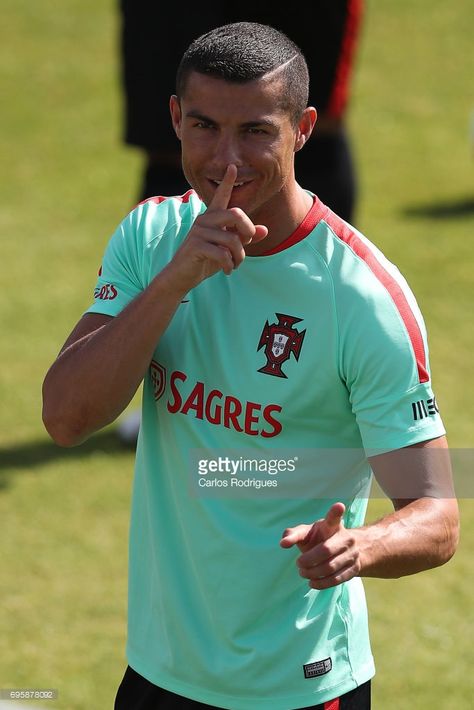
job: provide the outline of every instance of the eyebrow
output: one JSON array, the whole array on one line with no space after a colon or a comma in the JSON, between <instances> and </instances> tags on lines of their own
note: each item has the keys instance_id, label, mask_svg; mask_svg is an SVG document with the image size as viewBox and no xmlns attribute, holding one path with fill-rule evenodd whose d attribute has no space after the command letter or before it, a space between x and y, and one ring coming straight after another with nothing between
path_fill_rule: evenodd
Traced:
<instances>
[{"instance_id":1,"label":"eyebrow","mask_svg":"<svg viewBox=\"0 0 474 710\"><path fill-rule=\"evenodd\" d=\"M253 121L249 121L242 124L241 125L242 128L249 128L261 126L264 126L275 129L278 128L277 124L269 119L262 119ZM215 120L197 111L190 109L192 110L187 111L185 115L186 118L193 118L204 122L213 125L217 125Z\"/></svg>"},{"instance_id":2,"label":"eyebrow","mask_svg":"<svg viewBox=\"0 0 474 710\"><path fill-rule=\"evenodd\" d=\"M213 124L215 121L209 117L199 113L198 111L190 110L186 112L185 117L188 118L193 118L204 122Z\"/></svg>"}]
</instances>

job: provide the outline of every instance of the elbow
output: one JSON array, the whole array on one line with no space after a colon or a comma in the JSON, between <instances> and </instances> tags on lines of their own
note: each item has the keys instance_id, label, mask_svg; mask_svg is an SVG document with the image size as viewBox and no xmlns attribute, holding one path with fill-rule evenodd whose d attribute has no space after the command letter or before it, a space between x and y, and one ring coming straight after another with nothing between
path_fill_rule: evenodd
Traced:
<instances>
[{"instance_id":1,"label":"elbow","mask_svg":"<svg viewBox=\"0 0 474 710\"><path fill-rule=\"evenodd\" d=\"M458 547L460 536L460 527L458 506L455 498L444 502L445 509L445 513L442 524L442 533L438 550L440 566L448 562L454 555Z\"/></svg>"},{"instance_id":2,"label":"elbow","mask_svg":"<svg viewBox=\"0 0 474 710\"><path fill-rule=\"evenodd\" d=\"M60 447L69 448L79 445L86 438L80 430L71 426L62 418L43 410L43 423L47 432L55 443Z\"/></svg>"},{"instance_id":3,"label":"elbow","mask_svg":"<svg viewBox=\"0 0 474 710\"><path fill-rule=\"evenodd\" d=\"M72 448L81 444L84 440L84 438L75 436L67 432L59 430L55 430L51 431L47 426L46 428L48 433L56 445L62 448Z\"/></svg>"},{"instance_id":4,"label":"elbow","mask_svg":"<svg viewBox=\"0 0 474 710\"><path fill-rule=\"evenodd\" d=\"M457 522L451 526L451 528L448 534L448 540L446 544L446 557L445 562L448 562L454 555L457 549L459 543L460 535L460 530L459 519Z\"/></svg>"},{"instance_id":5,"label":"elbow","mask_svg":"<svg viewBox=\"0 0 474 710\"><path fill-rule=\"evenodd\" d=\"M87 434L83 425L74 418L68 415L64 412L54 402L50 402L45 395L43 401L42 418L44 426L49 435L56 444L61 447L68 448L76 446L83 442L87 438Z\"/></svg>"}]
</instances>

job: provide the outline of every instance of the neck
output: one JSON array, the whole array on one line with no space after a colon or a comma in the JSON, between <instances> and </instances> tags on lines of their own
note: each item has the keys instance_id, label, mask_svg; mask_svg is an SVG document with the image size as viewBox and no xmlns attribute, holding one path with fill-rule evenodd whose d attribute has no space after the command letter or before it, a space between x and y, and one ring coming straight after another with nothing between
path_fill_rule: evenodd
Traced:
<instances>
[{"instance_id":1,"label":"neck","mask_svg":"<svg viewBox=\"0 0 474 710\"><path fill-rule=\"evenodd\" d=\"M278 204L268 204L266 208L251 217L254 224L264 224L268 229L268 236L257 243L245 246L246 256L259 256L275 248L290 236L302 222L311 208L313 202L312 197L293 180L291 191L283 191L277 196Z\"/></svg>"}]
</instances>

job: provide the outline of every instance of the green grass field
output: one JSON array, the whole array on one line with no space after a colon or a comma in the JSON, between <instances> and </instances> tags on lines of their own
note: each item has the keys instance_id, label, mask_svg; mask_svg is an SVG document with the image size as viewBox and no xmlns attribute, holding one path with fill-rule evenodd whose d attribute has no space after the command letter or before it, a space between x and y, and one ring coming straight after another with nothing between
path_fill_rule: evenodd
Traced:
<instances>
[{"instance_id":1,"label":"green grass field","mask_svg":"<svg viewBox=\"0 0 474 710\"><path fill-rule=\"evenodd\" d=\"M60 710L103 710L110 707L125 665L127 535L133 455L118 446L111 428L76 450L60 450L50 443L40 421L41 380L67 334L89 303L105 241L134 202L140 164L139 156L121 144L121 97L118 76L116 3L111 0L52 1L4 0L2 18L6 33L0 47L2 109L0 197L1 260L0 345L0 518L3 524L0 545L0 688L58 688L59 698L46 706ZM397 263L416 292L428 326L435 388L452 447L469 449L474 443L471 369L474 349L473 309L474 147L469 140L469 120L474 108L472 34L474 6L470 0L400 0L392 2L369 0L354 85L350 124L361 181L357 225ZM378 670L374 686L375 710L471 709L473 693L472 551L474 544L474 503L466 485L462 507L463 535L458 555L444 568L397 581L367 580L373 644ZM385 501L371 501L370 518L389 508Z\"/></svg>"}]
</instances>

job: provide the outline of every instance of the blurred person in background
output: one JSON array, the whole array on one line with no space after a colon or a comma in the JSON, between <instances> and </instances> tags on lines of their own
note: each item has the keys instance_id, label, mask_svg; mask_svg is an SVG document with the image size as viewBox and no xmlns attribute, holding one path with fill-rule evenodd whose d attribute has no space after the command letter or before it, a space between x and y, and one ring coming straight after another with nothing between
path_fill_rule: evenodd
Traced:
<instances>
[{"instance_id":1,"label":"blurred person in background","mask_svg":"<svg viewBox=\"0 0 474 710\"><path fill-rule=\"evenodd\" d=\"M353 223L356 199L356 177L352 152L346 128L347 111L357 43L359 39L364 0L314 0L304 8L304 12L290 10L283 4L244 0L236 4L218 2L194 3L162 3L157 0L120 0L121 20L121 63L125 121L124 138L126 143L141 148L145 157L144 173L139 192L140 201L152 196L182 194L189 188L181 169L181 148L172 128L167 104L175 89L175 72L183 53L193 38L216 26L243 20L268 24L288 34L301 49L307 61L311 77L309 102L318 110L318 124L304 151L297 155L296 171L299 182L316 193L321 200L348 222Z\"/></svg>"}]
</instances>

